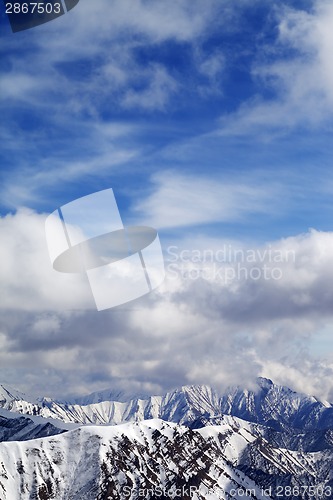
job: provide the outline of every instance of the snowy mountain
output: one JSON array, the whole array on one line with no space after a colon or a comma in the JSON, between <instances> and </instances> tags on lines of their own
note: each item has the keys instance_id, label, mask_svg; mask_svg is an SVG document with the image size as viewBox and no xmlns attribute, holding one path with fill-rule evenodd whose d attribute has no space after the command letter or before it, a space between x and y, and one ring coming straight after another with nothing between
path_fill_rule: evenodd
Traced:
<instances>
[{"instance_id":1,"label":"snowy mountain","mask_svg":"<svg viewBox=\"0 0 333 500\"><path fill-rule=\"evenodd\" d=\"M263 378L259 378L257 382L258 389L254 391L243 390L238 387L232 388L223 395L220 401L220 407L222 413L234 415L249 421L254 422L261 423L277 429L281 429L285 426L302 429L313 430L333 428L333 408L330 403L318 401L315 397L295 392L286 387L277 385L270 380Z\"/></svg>"},{"instance_id":2,"label":"snowy mountain","mask_svg":"<svg viewBox=\"0 0 333 500\"><path fill-rule=\"evenodd\" d=\"M187 386L164 395L126 400L126 395L112 391L105 391L82 398L73 404L54 401L48 398L35 399L7 387L0 385L0 456L0 500L97 500L146 498L151 500L172 498L179 499L213 500L250 497L260 499L291 498L308 499L333 498L333 409L331 405L275 384L266 379L259 379L257 388L254 392L232 387L222 395L207 386ZM102 401L106 397L115 397L122 400Z\"/></svg>"},{"instance_id":3,"label":"snowy mountain","mask_svg":"<svg viewBox=\"0 0 333 500\"><path fill-rule=\"evenodd\" d=\"M47 420L40 418L38 422L26 417L0 410L0 442L7 441L22 441L55 435L66 431L67 429L62 426L57 427Z\"/></svg>"},{"instance_id":4,"label":"snowy mountain","mask_svg":"<svg viewBox=\"0 0 333 500\"><path fill-rule=\"evenodd\" d=\"M0 444L0 499L5 500L106 500L110 499L117 500L145 498L152 500L170 498L219 500L248 497L257 499L288 498L280 493L298 488L297 498L332 498L333 480L333 452L325 450L317 453L307 453L275 448L264 439L252 432L257 426L227 415L218 426L210 426L196 430L158 419L116 426L83 427L57 436L29 441Z\"/></svg>"},{"instance_id":5,"label":"snowy mountain","mask_svg":"<svg viewBox=\"0 0 333 500\"><path fill-rule=\"evenodd\" d=\"M161 396L152 396L145 399L134 398L126 401L123 394L118 395L121 401L113 400L100 400L107 396L115 396L115 392L105 391L101 393L96 393L80 400L85 404L73 404L57 402L50 399L35 400L1 386L0 401L0 407L12 411L27 415L37 415L47 418L57 419L67 423L92 424L117 424L155 418L186 425L192 428L198 428L213 422L221 415L232 415L248 421L264 425L276 430L300 429L310 431L333 429L333 408L331 404L320 402L316 398L295 392L286 387L274 384L270 380L259 378L256 390L251 391L242 389L238 387L228 389L224 394L220 395L214 390L207 386L186 386Z\"/></svg>"},{"instance_id":6,"label":"snowy mountain","mask_svg":"<svg viewBox=\"0 0 333 500\"><path fill-rule=\"evenodd\" d=\"M46 418L37 415L38 412L30 411L34 407L39 405L39 400L35 400L26 396L25 394L0 384L0 441L21 441L55 435L66 431L78 427L78 424L70 423L66 423L58 419Z\"/></svg>"}]
</instances>

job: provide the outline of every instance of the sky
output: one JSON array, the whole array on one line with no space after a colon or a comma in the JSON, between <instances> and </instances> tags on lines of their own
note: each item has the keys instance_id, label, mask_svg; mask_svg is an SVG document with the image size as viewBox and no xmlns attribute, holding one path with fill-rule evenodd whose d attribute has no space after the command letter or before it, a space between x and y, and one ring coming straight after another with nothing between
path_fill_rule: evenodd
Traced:
<instances>
[{"instance_id":1,"label":"sky","mask_svg":"<svg viewBox=\"0 0 333 500\"><path fill-rule=\"evenodd\" d=\"M63 16L35 28L13 33L1 4L0 33L0 263L0 381L25 392L61 398L109 388L144 394L159 394L186 384L209 384L221 390L230 384L251 385L259 375L333 403L333 169L333 82L332 43L333 4L325 0L97 0L83 0ZM165 257L166 279L155 291L128 304L103 311L96 311L85 274L63 274L52 269L45 237L45 218L60 206L86 195L112 187L124 225L146 225L157 229Z\"/></svg>"}]
</instances>

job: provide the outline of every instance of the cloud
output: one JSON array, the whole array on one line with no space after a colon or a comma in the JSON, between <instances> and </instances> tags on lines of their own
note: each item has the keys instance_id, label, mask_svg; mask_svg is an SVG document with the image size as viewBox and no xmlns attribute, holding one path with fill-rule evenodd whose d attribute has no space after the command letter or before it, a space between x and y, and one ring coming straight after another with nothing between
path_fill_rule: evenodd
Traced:
<instances>
[{"instance_id":1,"label":"cloud","mask_svg":"<svg viewBox=\"0 0 333 500\"><path fill-rule=\"evenodd\" d=\"M272 379L277 383L283 385L292 386L297 392L304 393L317 397L323 401L333 402L333 390L331 382L333 374L333 362L324 362L316 360L312 360L300 353L289 365L272 361L268 362L263 369L262 375Z\"/></svg>"},{"instance_id":2,"label":"cloud","mask_svg":"<svg viewBox=\"0 0 333 500\"><path fill-rule=\"evenodd\" d=\"M164 68L158 65L153 65L149 70L149 72L143 77L149 82L143 91L136 91L132 89L125 93L123 100L123 105L130 108L135 107L143 108L148 110L153 109L164 110L167 104L170 96L176 91L178 86L177 82L170 76ZM137 80L142 81L142 71L139 76L137 74Z\"/></svg>"},{"instance_id":3,"label":"cloud","mask_svg":"<svg viewBox=\"0 0 333 500\"><path fill-rule=\"evenodd\" d=\"M39 80L37 81L33 75L29 75L25 73L20 73L11 71L11 72L1 76L2 94L3 102L14 99L22 105L25 101L31 102L32 96L35 96L35 103L38 103L40 93L47 85L49 88L50 81L47 82Z\"/></svg>"},{"instance_id":4,"label":"cloud","mask_svg":"<svg viewBox=\"0 0 333 500\"><path fill-rule=\"evenodd\" d=\"M108 36L117 37L125 32L139 33L149 38L155 43L166 39L191 40L199 36L208 29L209 23L212 19L220 3L215 0L184 0L177 0L171 5L167 5L162 1L140 0L134 4L130 0L116 1L111 4L106 0L97 1L93 6L88 0L81 0L80 7L76 17L77 22L73 30L79 37L83 31L89 35L93 33L102 37ZM88 27L86 22L88 18L90 22ZM69 51L76 49L72 46ZM72 24L69 19L67 24Z\"/></svg>"},{"instance_id":5,"label":"cloud","mask_svg":"<svg viewBox=\"0 0 333 500\"><path fill-rule=\"evenodd\" d=\"M57 114L57 108L63 110L63 104L74 112L102 112L107 104L111 110L119 105L137 108L138 100L134 98L139 78L143 91L144 109L159 109L176 90L177 85L166 64L151 63L147 65L145 60L140 61L140 50L154 49L167 43L196 45L201 36L207 36L216 24L216 13L220 8L218 0L176 1L167 6L163 1L139 1L134 4L128 0L112 2L100 0L93 3L81 0L79 8L75 11L54 21L37 30L27 32L22 35L29 43L30 48L26 58L22 56L22 40L9 39L10 48L17 50L16 56L11 55L11 70L4 75L4 88L7 98L18 100L24 100L26 104L40 108L52 106ZM148 103L148 93L161 93L163 89L163 95ZM9 103L2 101L2 106L6 107ZM49 96L46 103L42 97Z\"/></svg>"},{"instance_id":6,"label":"cloud","mask_svg":"<svg viewBox=\"0 0 333 500\"><path fill-rule=\"evenodd\" d=\"M329 124L332 118L333 106L333 67L331 63L331 49L333 38L331 27L333 18L333 9L330 1L315 1L313 9L308 11L282 5L277 10L277 16L278 36L274 43L264 45L261 49L261 55L253 65L252 70L252 77L257 86L257 94L241 104L237 111L227 114L221 118L221 134L226 135L260 134L264 136L273 132L285 133L296 127L305 127L316 128ZM274 94L270 98L264 97L266 93Z\"/></svg>"},{"instance_id":7,"label":"cloud","mask_svg":"<svg viewBox=\"0 0 333 500\"><path fill-rule=\"evenodd\" d=\"M218 178L211 179L204 175L182 174L175 171L166 171L154 175L152 179L153 189L152 194L142 201L137 203L133 208L133 213L137 213L146 224L158 228L178 227L220 222L234 222L255 214L263 214L273 210L278 194L278 187L272 183L268 186L265 182L247 178L237 182Z\"/></svg>"},{"instance_id":8,"label":"cloud","mask_svg":"<svg viewBox=\"0 0 333 500\"><path fill-rule=\"evenodd\" d=\"M0 259L3 264L1 268L1 286L3 290L3 295L0 306L2 310L39 311L48 310L72 310L83 304L87 307L94 306L85 290L85 278L80 275L60 274L54 271L51 265L46 244L44 225L46 216L27 209L22 209L14 215L10 214L0 219L0 229L1 239L4 243L0 250Z\"/></svg>"},{"instance_id":9,"label":"cloud","mask_svg":"<svg viewBox=\"0 0 333 500\"><path fill-rule=\"evenodd\" d=\"M129 123L120 123L116 121L89 121L82 123L78 119L72 118L61 124L61 133L56 135L51 143L47 128L38 134L33 133L21 134L18 129L16 139L11 138L3 152L10 165L13 161L12 156L13 149L20 154L15 155L15 161L12 169L5 170L0 191L3 205L15 209L21 206L40 204L45 206L50 197L50 191L57 191L62 195L70 183L95 180L99 181L110 175L141 154L135 139L137 132L137 128ZM71 137L71 130L75 130L75 134Z\"/></svg>"},{"instance_id":10,"label":"cloud","mask_svg":"<svg viewBox=\"0 0 333 500\"><path fill-rule=\"evenodd\" d=\"M205 238L197 250L192 247L167 253L167 280L156 292L124 306L99 313L94 309L87 283L81 278L54 272L50 265L43 233L45 216L25 209L0 220L1 244L1 285L2 289L0 339L0 377L4 382L10 376L12 384L29 391L29 386L38 392L59 397L76 392L87 392L109 386L159 393L187 383L206 383L222 388L229 384L252 382L257 375L271 376L278 381L327 399L332 396L330 378L332 360L316 362L310 351L310 340L320 334L321 329L332 323L333 278L330 271L333 267L333 234L315 231L269 243L265 246L239 247L225 248L223 239L211 240L209 249ZM224 275L201 275L198 270L235 268L239 262L247 271L226 280ZM251 275L252 268L263 269L264 265L280 269L276 279L265 279L264 273Z\"/></svg>"},{"instance_id":11,"label":"cloud","mask_svg":"<svg viewBox=\"0 0 333 500\"><path fill-rule=\"evenodd\" d=\"M223 317L236 323L272 320L289 319L300 321L304 318L313 318L330 317L333 298L332 274L333 264L333 237L331 233L312 230L308 233L279 240L262 247L254 246L247 248L243 244L235 247L228 244L221 244L220 249L215 245L212 252L207 249L179 249L175 246L167 250L167 268L173 277L179 276L184 279L183 291L178 293L178 299L182 301L182 296L187 297L187 301L196 307L196 302L203 302L206 293L214 297L214 301L205 300L205 310L208 315L218 309Z\"/></svg>"}]
</instances>

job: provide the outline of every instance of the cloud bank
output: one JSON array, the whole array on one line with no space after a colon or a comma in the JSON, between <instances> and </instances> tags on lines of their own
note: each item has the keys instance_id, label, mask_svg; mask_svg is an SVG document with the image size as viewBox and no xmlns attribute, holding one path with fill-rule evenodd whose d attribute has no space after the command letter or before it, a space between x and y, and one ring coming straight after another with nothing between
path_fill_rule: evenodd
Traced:
<instances>
[{"instance_id":1,"label":"cloud bank","mask_svg":"<svg viewBox=\"0 0 333 500\"><path fill-rule=\"evenodd\" d=\"M1 280L4 293L1 303L1 336L0 375L6 378L15 365L15 382L25 390L31 385L40 392L60 396L60 392L87 392L109 386L159 393L185 383L206 383L220 387L253 379L260 374L271 376L276 380L310 392L326 399L332 398L330 383L322 378L323 371L330 372L332 360L326 359L326 365L316 362L307 348L309 338L316 337L325 326L332 324L333 279L333 233L314 231L270 243L265 246L248 248L232 246L221 239L211 241L211 248L206 248L208 240L202 240L200 248L186 248L176 241L171 250L165 249L167 279L158 291L125 306L98 313L94 309L88 286L83 276L73 276L55 272L48 261L44 233L45 216L29 210L23 210L17 214L1 218L0 225L3 244L1 250ZM265 266L279 268L278 278L265 279L265 275L251 274L251 269ZM236 269L240 264L244 271L226 279L225 273L216 274L216 270ZM227 248L224 259L217 251ZM214 268L215 274L206 273Z\"/></svg>"}]
</instances>

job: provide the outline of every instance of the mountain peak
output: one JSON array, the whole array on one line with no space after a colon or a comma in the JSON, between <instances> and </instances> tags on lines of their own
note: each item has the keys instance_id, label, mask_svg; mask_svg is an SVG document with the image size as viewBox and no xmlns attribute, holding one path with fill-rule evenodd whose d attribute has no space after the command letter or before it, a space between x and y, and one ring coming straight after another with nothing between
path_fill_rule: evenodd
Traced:
<instances>
[{"instance_id":1,"label":"mountain peak","mask_svg":"<svg viewBox=\"0 0 333 500\"><path fill-rule=\"evenodd\" d=\"M263 377L258 377L257 380L257 384L261 387L265 388L269 388L274 385L275 385L271 379Z\"/></svg>"}]
</instances>

